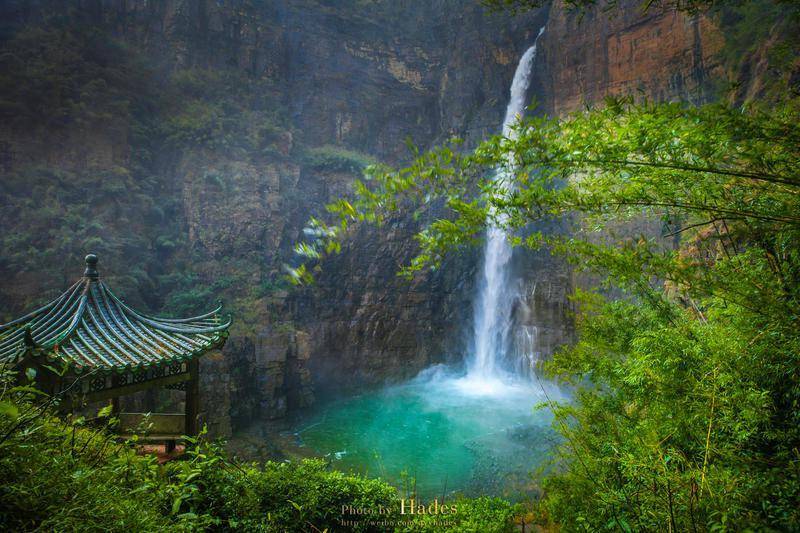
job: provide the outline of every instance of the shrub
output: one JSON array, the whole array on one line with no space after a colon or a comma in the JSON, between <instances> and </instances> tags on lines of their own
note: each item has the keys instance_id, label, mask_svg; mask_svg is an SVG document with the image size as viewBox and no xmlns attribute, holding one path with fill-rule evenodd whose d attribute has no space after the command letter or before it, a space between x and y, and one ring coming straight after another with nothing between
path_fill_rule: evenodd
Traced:
<instances>
[{"instance_id":1,"label":"shrub","mask_svg":"<svg viewBox=\"0 0 800 533\"><path fill-rule=\"evenodd\" d=\"M400 524L396 531L510 531L516 507L498 498L457 499L458 513L450 516L450 527L439 527L436 516L398 516L399 496L396 489L383 481L330 470L323 460L245 464L227 458L222 443L199 438L188 439L188 450L183 459L159 465L153 456L137 456L132 442L118 443L110 430L115 423L106 407L98 414L109 423L101 428L87 427L84 417L59 419L50 412L55 401L30 388L11 386L10 373L0 375L0 511L0 529L12 531L42 530L65 531L195 531L199 530L238 531L341 531L342 506L368 509L391 508ZM363 517L349 531L386 531Z\"/></svg>"},{"instance_id":2,"label":"shrub","mask_svg":"<svg viewBox=\"0 0 800 533\"><path fill-rule=\"evenodd\" d=\"M151 531L168 527L171 521L163 512L163 492L151 489L163 483L160 468L152 457L138 457L130 447L116 444L107 431L86 429L82 418L62 421L47 414L47 404L31 401L33 393L24 388L9 388L0 395L0 458L0 530L17 531L38 529L49 531Z\"/></svg>"},{"instance_id":3,"label":"shrub","mask_svg":"<svg viewBox=\"0 0 800 533\"><path fill-rule=\"evenodd\" d=\"M305 152L304 157L306 163L315 170L321 170L355 172L360 172L375 161L371 158L364 154L339 147L331 145L325 145L320 147L310 149Z\"/></svg>"}]
</instances>

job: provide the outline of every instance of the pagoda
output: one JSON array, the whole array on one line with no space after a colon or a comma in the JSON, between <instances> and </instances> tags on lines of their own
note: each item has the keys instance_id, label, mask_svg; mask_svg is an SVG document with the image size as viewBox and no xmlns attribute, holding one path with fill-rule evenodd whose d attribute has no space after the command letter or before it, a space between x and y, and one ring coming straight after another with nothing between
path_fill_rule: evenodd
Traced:
<instances>
[{"instance_id":1,"label":"pagoda","mask_svg":"<svg viewBox=\"0 0 800 533\"><path fill-rule=\"evenodd\" d=\"M113 293L98 275L96 254L85 257L86 267L83 277L53 301L22 317L0 326L0 365L16 367L22 379L32 379L37 387L58 399L61 410L69 411L86 404L111 400L123 433L132 430L143 417L142 413L119 413L119 397L161 386L186 391L185 412L147 415L153 440L163 440L174 446L175 439L183 435L195 435L198 431L199 399L199 358L211 350L220 349L227 338L231 319L220 316L221 306L202 315L182 319L153 317L132 309Z\"/></svg>"}]
</instances>

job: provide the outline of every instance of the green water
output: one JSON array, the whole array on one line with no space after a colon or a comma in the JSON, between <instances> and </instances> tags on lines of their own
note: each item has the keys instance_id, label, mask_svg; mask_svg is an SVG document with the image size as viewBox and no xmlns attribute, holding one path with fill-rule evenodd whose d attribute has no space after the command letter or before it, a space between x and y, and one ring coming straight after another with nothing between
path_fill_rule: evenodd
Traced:
<instances>
[{"instance_id":1,"label":"green water","mask_svg":"<svg viewBox=\"0 0 800 533\"><path fill-rule=\"evenodd\" d=\"M409 382L326 404L297 423L293 430L299 443L330 459L336 468L381 477L403 488L413 488L420 497L432 498L457 491L469 494L489 494L516 497L535 491L535 478L530 474L545 459L555 440L550 427L551 414L546 410L535 410L536 405L545 400L541 385L524 382L474 380L453 374L443 367L435 367ZM561 395L551 387L547 396L555 400Z\"/></svg>"}]
</instances>

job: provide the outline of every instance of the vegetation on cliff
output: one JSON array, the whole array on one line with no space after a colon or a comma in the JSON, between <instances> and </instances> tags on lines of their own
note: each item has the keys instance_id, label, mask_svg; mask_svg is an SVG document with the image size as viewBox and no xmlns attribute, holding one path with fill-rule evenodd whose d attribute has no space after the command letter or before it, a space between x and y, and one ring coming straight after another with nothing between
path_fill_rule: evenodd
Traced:
<instances>
[{"instance_id":1,"label":"vegetation on cliff","mask_svg":"<svg viewBox=\"0 0 800 533\"><path fill-rule=\"evenodd\" d=\"M37 303L43 287L61 288L77 274L72 268L88 250L101 255L106 275L116 275L115 283L132 302L152 310L168 309L170 313L189 315L223 297L241 317L254 315L255 301L280 290L278 267L266 263L262 250L236 262L236 269L225 269L189 236L187 185L199 171L200 189L216 198L233 197L244 164L259 168L287 163L315 171L357 172L371 161L360 153L327 146L310 147L296 141L273 76L254 76L235 65L212 65L198 59L182 61L160 55L156 46L135 45L137 21L131 23L130 34L121 35L113 20L95 20L90 13L69 4L54 3L52 12L39 5L26 17L9 17L0 30L0 118L4 122L0 139L0 221L5 229L0 236L0 271L12 279L20 273L32 273L38 287L5 298L0 313L7 318ZM253 327L255 320L240 320L236 328ZM246 248L256 250L261 243L252 242Z\"/></svg>"}]
</instances>

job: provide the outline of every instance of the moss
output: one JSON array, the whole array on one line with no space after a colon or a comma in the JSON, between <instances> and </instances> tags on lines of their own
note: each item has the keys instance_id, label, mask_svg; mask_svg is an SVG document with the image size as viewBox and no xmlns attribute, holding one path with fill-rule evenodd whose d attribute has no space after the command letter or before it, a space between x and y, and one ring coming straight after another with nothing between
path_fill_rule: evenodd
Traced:
<instances>
[{"instance_id":1,"label":"moss","mask_svg":"<svg viewBox=\"0 0 800 533\"><path fill-rule=\"evenodd\" d=\"M303 160L307 165L316 170L321 170L351 172L360 172L369 165L375 163L374 159L367 155L340 147L332 145L325 145L320 147L308 149L303 155Z\"/></svg>"},{"instance_id":2,"label":"moss","mask_svg":"<svg viewBox=\"0 0 800 533\"><path fill-rule=\"evenodd\" d=\"M174 169L167 161L180 161L208 151L215 157L232 157L261 164L265 158L284 158L285 144L291 137L285 109L271 97L270 80L250 77L236 68L176 68L155 57L123 45L105 28L86 26L78 13L65 13L14 28L0 45L0 64L6 66L0 75L0 116L22 144L29 137L47 139L40 149L32 142L20 147L11 172L4 171L0 183L0 221L2 225L0 271L12 278L19 272L34 272L42 288L59 288L82 273L82 255L92 250L101 255L101 273L112 276L116 289L134 304L159 314L165 306L174 315L197 311L232 293L219 282L212 285L200 272L218 271L219 263L198 267L197 254L188 243L183 201L177 190ZM204 178L209 190L228 195L235 186L235 179L210 171ZM3 298L2 312L10 317L37 303L38 293L29 299ZM54 159L45 144L69 139ZM86 161L80 161L84 143L90 147ZM184 271L180 277L169 277L174 270ZM76 161L60 161L74 156Z\"/></svg>"}]
</instances>

